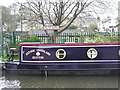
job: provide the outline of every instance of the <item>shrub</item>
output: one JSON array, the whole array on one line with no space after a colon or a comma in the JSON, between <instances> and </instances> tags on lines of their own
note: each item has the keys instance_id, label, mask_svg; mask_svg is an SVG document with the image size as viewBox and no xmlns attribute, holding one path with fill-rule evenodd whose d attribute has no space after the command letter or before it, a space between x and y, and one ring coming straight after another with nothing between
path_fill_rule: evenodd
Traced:
<instances>
[{"instance_id":1,"label":"shrub","mask_svg":"<svg viewBox=\"0 0 120 90\"><path fill-rule=\"evenodd\" d=\"M37 36L30 36L32 37L23 38L22 41L23 42L40 42L42 40Z\"/></svg>"},{"instance_id":2,"label":"shrub","mask_svg":"<svg viewBox=\"0 0 120 90\"><path fill-rule=\"evenodd\" d=\"M109 35L105 36L104 34L97 33L93 33L92 37L88 37L88 35L85 39L85 42L95 43L99 42L97 43L102 42L110 42L119 41L118 38L118 36L114 35Z\"/></svg>"},{"instance_id":3,"label":"shrub","mask_svg":"<svg viewBox=\"0 0 120 90\"><path fill-rule=\"evenodd\" d=\"M104 42L108 42L108 40L103 38L104 37L99 37L93 38L87 37L86 39L85 37L85 42L91 43L95 43Z\"/></svg>"},{"instance_id":4,"label":"shrub","mask_svg":"<svg viewBox=\"0 0 120 90\"><path fill-rule=\"evenodd\" d=\"M111 33L108 38L110 39L108 40L112 42L113 41L120 41L119 36L120 35L115 34L117 35L115 35Z\"/></svg>"},{"instance_id":5,"label":"shrub","mask_svg":"<svg viewBox=\"0 0 120 90\"><path fill-rule=\"evenodd\" d=\"M70 25L68 29L76 29L79 28L75 25Z\"/></svg>"}]
</instances>

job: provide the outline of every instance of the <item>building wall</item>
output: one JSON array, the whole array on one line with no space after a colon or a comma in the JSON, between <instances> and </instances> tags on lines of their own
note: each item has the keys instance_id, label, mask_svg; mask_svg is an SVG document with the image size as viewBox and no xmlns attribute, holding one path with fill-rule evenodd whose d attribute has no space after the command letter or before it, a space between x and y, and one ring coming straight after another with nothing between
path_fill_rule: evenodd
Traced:
<instances>
[{"instance_id":1,"label":"building wall","mask_svg":"<svg viewBox=\"0 0 120 90\"><path fill-rule=\"evenodd\" d=\"M120 0L118 3L118 20L120 23ZM118 26L118 30L120 33L120 26Z\"/></svg>"},{"instance_id":2,"label":"building wall","mask_svg":"<svg viewBox=\"0 0 120 90\"><path fill-rule=\"evenodd\" d=\"M3 44L2 40L3 42L2 38L2 34L3 30L2 25L2 9L0 7L0 61L2 57L2 52L3 54L2 50L3 52L2 47L2 42Z\"/></svg>"}]
</instances>

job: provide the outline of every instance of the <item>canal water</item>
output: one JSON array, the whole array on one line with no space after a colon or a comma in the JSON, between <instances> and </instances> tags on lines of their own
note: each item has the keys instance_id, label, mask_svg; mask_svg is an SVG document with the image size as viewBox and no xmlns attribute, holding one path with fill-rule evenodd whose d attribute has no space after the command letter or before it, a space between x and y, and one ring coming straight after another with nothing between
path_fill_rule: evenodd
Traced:
<instances>
[{"instance_id":1,"label":"canal water","mask_svg":"<svg viewBox=\"0 0 120 90\"><path fill-rule=\"evenodd\" d=\"M118 77L117 75L113 76L109 75L89 75L91 76L87 75L71 75L73 76L67 75L61 76L53 75L53 76L51 75L47 77L39 75L12 75L3 73L1 69L0 71L0 90L4 89L5 88L118 88L119 80L118 81Z\"/></svg>"}]
</instances>

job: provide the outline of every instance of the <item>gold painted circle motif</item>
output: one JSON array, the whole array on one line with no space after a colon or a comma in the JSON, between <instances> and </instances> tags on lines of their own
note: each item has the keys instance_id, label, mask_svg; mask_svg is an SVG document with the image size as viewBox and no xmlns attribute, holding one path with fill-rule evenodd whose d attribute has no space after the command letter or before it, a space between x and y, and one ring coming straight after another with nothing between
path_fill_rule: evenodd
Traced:
<instances>
[{"instance_id":1,"label":"gold painted circle motif","mask_svg":"<svg viewBox=\"0 0 120 90\"><path fill-rule=\"evenodd\" d=\"M118 53L120 57L120 48L118 52Z\"/></svg>"},{"instance_id":2,"label":"gold painted circle motif","mask_svg":"<svg viewBox=\"0 0 120 90\"><path fill-rule=\"evenodd\" d=\"M66 51L63 49L58 49L56 52L56 57L59 59L64 59L66 56Z\"/></svg>"},{"instance_id":3,"label":"gold painted circle motif","mask_svg":"<svg viewBox=\"0 0 120 90\"><path fill-rule=\"evenodd\" d=\"M93 59L97 57L98 55L98 53L96 49L92 48L90 48L87 52L87 56L91 59Z\"/></svg>"}]
</instances>

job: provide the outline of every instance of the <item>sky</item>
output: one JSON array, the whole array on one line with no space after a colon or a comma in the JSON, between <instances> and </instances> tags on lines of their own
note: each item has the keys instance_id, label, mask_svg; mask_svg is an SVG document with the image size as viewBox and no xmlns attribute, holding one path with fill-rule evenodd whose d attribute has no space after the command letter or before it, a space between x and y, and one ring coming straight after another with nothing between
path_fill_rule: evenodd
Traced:
<instances>
[{"instance_id":1,"label":"sky","mask_svg":"<svg viewBox=\"0 0 120 90\"><path fill-rule=\"evenodd\" d=\"M0 5L2 5L7 6L18 1L21 2L27 1L25 0L0 0ZM107 0L108 1L115 1L113 2L118 3L118 1L120 1L120 0Z\"/></svg>"},{"instance_id":2,"label":"sky","mask_svg":"<svg viewBox=\"0 0 120 90\"><path fill-rule=\"evenodd\" d=\"M20 2L26 1L24 0L0 0L0 5L2 5L6 6L11 5L11 4L19 1Z\"/></svg>"},{"instance_id":3,"label":"sky","mask_svg":"<svg viewBox=\"0 0 120 90\"><path fill-rule=\"evenodd\" d=\"M107 15L107 16L115 17L116 18L118 16L117 8L118 8L118 1L120 1L120 0L107 0L108 2L111 2L111 1L115 3L115 6L117 7L113 8L112 13L111 13L111 9L110 12L106 13L105 16L103 15L104 18ZM19 1L19 2L23 2L27 0L0 0L0 5L7 6L11 5L11 4ZM115 9L116 8L116 9Z\"/></svg>"}]
</instances>

